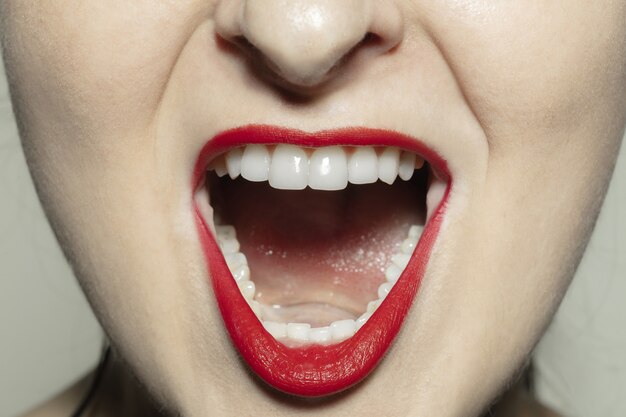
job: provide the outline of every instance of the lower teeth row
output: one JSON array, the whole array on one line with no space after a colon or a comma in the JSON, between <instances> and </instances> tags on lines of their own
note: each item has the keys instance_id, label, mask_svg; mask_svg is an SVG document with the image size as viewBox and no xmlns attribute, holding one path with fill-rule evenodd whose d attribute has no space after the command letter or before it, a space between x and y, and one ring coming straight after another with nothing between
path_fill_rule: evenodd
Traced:
<instances>
[{"instance_id":1,"label":"lower teeth row","mask_svg":"<svg viewBox=\"0 0 626 417\"><path fill-rule=\"evenodd\" d=\"M325 327L313 328L307 323L282 323L271 321L263 321L261 304L254 299L256 294L256 288L252 279L246 256L240 252L240 245L236 237L235 227L228 225L219 225L215 227L217 241L225 258L227 265L243 296L265 328L275 339L284 341L289 340L301 343L327 344L340 342L353 336L369 319L389 293L406 267L422 233L423 226L415 225L410 227L407 238L401 243L400 252L392 256L391 262L386 269L385 274L386 281L378 287L378 298L368 303L366 311L355 320L349 319L336 321Z\"/></svg>"}]
</instances>

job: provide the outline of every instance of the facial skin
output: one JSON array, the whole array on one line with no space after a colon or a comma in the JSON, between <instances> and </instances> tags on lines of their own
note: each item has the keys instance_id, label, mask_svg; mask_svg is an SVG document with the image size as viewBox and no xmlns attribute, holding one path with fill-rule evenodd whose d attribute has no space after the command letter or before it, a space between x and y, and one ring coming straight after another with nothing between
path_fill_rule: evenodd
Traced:
<instances>
[{"instance_id":1,"label":"facial skin","mask_svg":"<svg viewBox=\"0 0 626 417\"><path fill-rule=\"evenodd\" d=\"M122 1L70 0L50 2L4 0L1 4L3 47L15 108L30 169L50 221L96 313L118 353L167 410L186 416L219 415L402 415L474 416L481 413L522 365L550 319L575 270L600 207L623 132L626 114L626 4L618 0L517 1L239 0ZM273 394L252 378L230 343L215 304L193 216L191 172L201 146L220 131L252 123L272 124L309 131L350 126L391 129L415 136L447 158L454 182L447 215L419 295L394 346L374 374L345 396L312 405ZM233 44L242 36L258 49L249 56ZM369 31L378 37L376 42L358 43Z\"/></svg>"}]
</instances>

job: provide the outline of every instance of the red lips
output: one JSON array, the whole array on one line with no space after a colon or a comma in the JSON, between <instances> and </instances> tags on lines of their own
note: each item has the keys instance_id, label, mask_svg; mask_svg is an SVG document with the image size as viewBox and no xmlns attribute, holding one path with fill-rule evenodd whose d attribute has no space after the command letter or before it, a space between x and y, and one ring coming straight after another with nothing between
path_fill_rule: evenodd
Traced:
<instances>
[{"instance_id":1,"label":"red lips","mask_svg":"<svg viewBox=\"0 0 626 417\"><path fill-rule=\"evenodd\" d=\"M379 362L397 335L414 300L425 272L432 248L441 226L445 205L451 186L451 178L445 161L436 153L411 137L387 130L356 128L323 131L312 133L268 126L247 126L221 133L208 142L202 150L195 167L193 182L194 190L201 185L208 162L215 156L231 148L251 144L270 144L287 143L305 147L315 147L336 145L355 146L394 146L414 152L424 157L438 174L448 181L446 193L431 219L426 226L409 264L387 297L373 315L353 337L340 343L326 346L315 345L306 347L290 348L277 341L266 331L241 294L227 266L223 256L198 207L194 204L197 225L208 266L214 291L225 326L233 342L244 359L255 373L270 385L289 394L312 397L333 394L348 388L365 378Z\"/></svg>"}]
</instances>

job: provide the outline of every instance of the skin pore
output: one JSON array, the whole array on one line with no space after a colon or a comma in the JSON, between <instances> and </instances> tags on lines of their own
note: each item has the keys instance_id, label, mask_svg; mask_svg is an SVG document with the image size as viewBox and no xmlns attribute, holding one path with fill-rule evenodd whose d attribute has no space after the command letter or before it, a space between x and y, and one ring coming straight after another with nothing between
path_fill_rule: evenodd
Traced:
<instances>
[{"instance_id":1,"label":"skin pore","mask_svg":"<svg viewBox=\"0 0 626 417\"><path fill-rule=\"evenodd\" d=\"M190 417L209 415L361 415L479 416L523 366L550 319L577 266L600 208L622 137L626 114L626 3L618 0L508 1L452 0L175 0L67 0L51 2L4 0L0 5L3 52L15 111L28 163L46 213L80 283L117 354L119 373L106 380L100 401L107 405L92 415L150 415L151 411L135 412L147 396L131 387L115 402L116 375L128 384L133 373L165 413ZM454 181L443 226L418 295L396 342L372 375L347 393L324 400L306 401L277 394L253 377L228 340L211 288L192 209L191 174L200 149L220 131L250 124L270 124L308 131L355 126L394 130L416 137L445 157Z\"/></svg>"}]
</instances>

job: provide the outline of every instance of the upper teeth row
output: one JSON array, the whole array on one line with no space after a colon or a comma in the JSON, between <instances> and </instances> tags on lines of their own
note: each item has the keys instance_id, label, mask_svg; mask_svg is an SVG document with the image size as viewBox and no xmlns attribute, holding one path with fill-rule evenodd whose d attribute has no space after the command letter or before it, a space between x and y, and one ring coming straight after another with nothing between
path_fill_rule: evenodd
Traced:
<instances>
[{"instance_id":1,"label":"upper teeth row","mask_svg":"<svg viewBox=\"0 0 626 417\"><path fill-rule=\"evenodd\" d=\"M348 182L355 184L375 183L378 179L388 184L392 184L398 176L407 182L413 175L414 170L422 167L425 161L414 153L391 147L377 149L370 147L362 147L348 148L336 146L309 149L287 144L280 144L274 147L262 145L248 145L243 148L236 148L219 157L210 164L209 169L215 171L218 176L229 175L233 180L240 175L247 180L256 182L267 181L275 189L300 190L308 187L319 190L340 190L346 188Z\"/></svg>"},{"instance_id":2,"label":"upper teeth row","mask_svg":"<svg viewBox=\"0 0 626 417\"><path fill-rule=\"evenodd\" d=\"M281 323L263 320L263 316L261 304L255 300L256 288L251 276L246 257L241 251L234 226L224 225L216 227L216 238L225 258L227 265L233 276L244 298L248 303L267 331L276 339L289 339L293 341L323 344L341 341L353 336L369 319L387 296L406 267L422 233L424 227L417 225L410 226L407 238L400 245L400 252L393 256L390 264L385 272L386 282L382 283L378 289L378 298L368 303L366 311L357 320L349 319L336 321L325 327L314 328L308 323Z\"/></svg>"}]
</instances>

